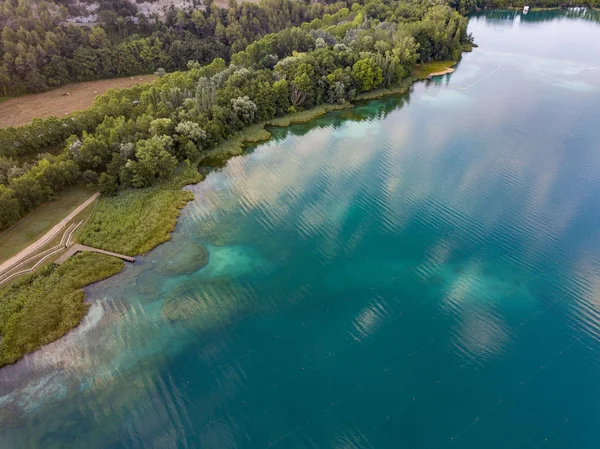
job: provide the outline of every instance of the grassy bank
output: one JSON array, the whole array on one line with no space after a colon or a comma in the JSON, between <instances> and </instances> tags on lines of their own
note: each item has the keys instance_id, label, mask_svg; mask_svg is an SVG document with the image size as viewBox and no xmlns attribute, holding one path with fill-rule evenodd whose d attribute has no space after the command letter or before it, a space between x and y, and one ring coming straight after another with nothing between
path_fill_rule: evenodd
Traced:
<instances>
[{"instance_id":1,"label":"grassy bank","mask_svg":"<svg viewBox=\"0 0 600 449\"><path fill-rule=\"evenodd\" d=\"M406 93L414 83L418 79L413 76L410 76L402 81L397 87L384 89L378 89L366 92L359 94L356 98L357 101L365 100L369 100L381 98L388 96L394 95L398 95Z\"/></svg>"},{"instance_id":2,"label":"grassy bank","mask_svg":"<svg viewBox=\"0 0 600 449\"><path fill-rule=\"evenodd\" d=\"M56 340L78 325L86 314L89 306L84 303L85 294L80 288L115 274L123 268L124 263L119 259L95 253L79 253L60 266L51 264L38 271L19 280L0 292L0 366L13 363L27 353L34 351L43 345Z\"/></svg>"},{"instance_id":3,"label":"grassy bank","mask_svg":"<svg viewBox=\"0 0 600 449\"><path fill-rule=\"evenodd\" d=\"M295 124L307 123L332 111L348 109L354 106L350 103L343 104L332 104L320 105L300 112L292 113L247 127L214 149L202 159L201 164L220 166L226 162L228 158L243 153L245 146L267 141L271 138L271 134L264 128L268 126L286 127ZM356 96L355 101L361 101L382 98L388 96L406 93L416 81L427 79L430 74L440 72L456 65L457 61L434 61L419 65L410 77L406 78L397 86L393 88L377 89L362 93Z\"/></svg>"},{"instance_id":4,"label":"grassy bank","mask_svg":"<svg viewBox=\"0 0 600 449\"><path fill-rule=\"evenodd\" d=\"M413 77L417 80L424 80L428 78L432 74L444 72L448 69L453 67L458 63L455 61L448 60L450 61L434 61L418 65L413 72ZM468 51L472 50L472 48Z\"/></svg>"},{"instance_id":5,"label":"grassy bank","mask_svg":"<svg viewBox=\"0 0 600 449\"><path fill-rule=\"evenodd\" d=\"M115 197L102 197L80 237L81 243L98 248L133 256L146 253L156 246L170 239L170 235L175 225L181 209L193 198L193 194L188 191L180 190L183 186L201 181L202 177L196 169L190 166L184 166L172 180L149 188L141 189L131 189L121 192Z\"/></svg>"},{"instance_id":6,"label":"grassy bank","mask_svg":"<svg viewBox=\"0 0 600 449\"><path fill-rule=\"evenodd\" d=\"M51 263L33 273L15 281L0 291L0 366L13 363L27 353L32 352L44 345L56 340L78 325L86 315L89 305L84 303L85 295L81 288L116 274L125 266L121 260L100 254L87 252L75 255L61 266ZM191 192L180 190L185 185L198 182L203 178L195 168L184 165L171 181L146 189L130 189L113 198L102 198L96 205L87 225L79 237L79 241L88 245L131 255L144 253L161 243L169 239L181 208L194 197Z\"/></svg>"},{"instance_id":7,"label":"grassy bank","mask_svg":"<svg viewBox=\"0 0 600 449\"><path fill-rule=\"evenodd\" d=\"M247 127L208 153L199 163L203 165L216 166L221 166L225 164L229 158L243 153L245 146L267 141L271 138L271 133L264 128L268 126L286 127L294 124L307 123L331 111L346 109L353 106L349 103L336 105L336 104L321 105L302 111L289 114L253 125Z\"/></svg>"},{"instance_id":8,"label":"grassy bank","mask_svg":"<svg viewBox=\"0 0 600 449\"><path fill-rule=\"evenodd\" d=\"M59 338L80 322L87 312L87 305L83 303L84 293L79 288L118 272L123 265L121 261L97 254L83 253L72 258L60 267L52 264L33 274L16 282L0 294L0 365L13 362L23 355ZM192 192L181 190L184 185L201 182L202 176L194 166L186 165L181 167L172 180L146 189L131 189L120 192L116 197L104 197L100 199L78 240L83 244L133 256L146 253L156 246L168 240L176 224L180 211L193 197ZM269 126L285 127L290 125L309 122L331 111L351 108L352 104L324 105L263 122L246 128L207 154L200 164L204 166L223 165L230 157L242 154L246 145L266 141L272 136L264 127ZM406 92L414 82L455 64L452 60L421 65L411 77L395 88L375 90L358 96L356 100L367 100Z\"/></svg>"}]
</instances>

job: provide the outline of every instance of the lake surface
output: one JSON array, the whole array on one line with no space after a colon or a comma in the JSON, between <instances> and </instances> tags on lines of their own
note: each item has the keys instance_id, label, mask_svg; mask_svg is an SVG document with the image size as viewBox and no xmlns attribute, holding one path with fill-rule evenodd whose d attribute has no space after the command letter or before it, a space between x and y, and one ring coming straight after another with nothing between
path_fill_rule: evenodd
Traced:
<instances>
[{"instance_id":1,"label":"lake surface","mask_svg":"<svg viewBox=\"0 0 600 449\"><path fill-rule=\"evenodd\" d=\"M192 189L197 198L185 208L171 242L158 248L119 275L87 289L92 308L84 323L67 337L0 371L0 448L473 448L598 448L600 434L600 25L577 14L493 12L471 18L470 29L480 47L464 57L454 74L429 83L418 83L408 95L361 104L305 125L273 130L275 139L232 161ZM210 264L197 270L197 244L209 248Z\"/></svg>"}]
</instances>

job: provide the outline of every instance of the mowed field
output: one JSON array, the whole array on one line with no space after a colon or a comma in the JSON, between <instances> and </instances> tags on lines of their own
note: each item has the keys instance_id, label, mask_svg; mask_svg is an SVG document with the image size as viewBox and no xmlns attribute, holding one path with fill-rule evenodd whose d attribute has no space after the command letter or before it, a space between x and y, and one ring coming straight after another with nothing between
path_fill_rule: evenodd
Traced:
<instances>
[{"instance_id":1,"label":"mowed field","mask_svg":"<svg viewBox=\"0 0 600 449\"><path fill-rule=\"evenodd\" d=\"M31 94L7 100L0 103L0 127L19 126L29 123L35 118L46 118L52 116L58 117L89 108L92 104L95 98L110 89L131 87L136 84L148 83L155 79L154 74L137 76L77 83L67 85L57 89L37 94Z\"/></svg>"}]
</instances>

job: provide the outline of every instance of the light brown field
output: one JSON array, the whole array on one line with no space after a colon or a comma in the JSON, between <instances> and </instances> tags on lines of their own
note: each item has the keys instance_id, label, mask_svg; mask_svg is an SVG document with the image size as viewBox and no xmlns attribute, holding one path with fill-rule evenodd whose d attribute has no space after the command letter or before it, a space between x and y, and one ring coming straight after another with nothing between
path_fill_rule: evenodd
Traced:
<instances>
[{"instance_id":1,"label":"light brown field","mask_svg":"<svg viewBox=\"0 0 600 449\"><path fill-rule=\"evenodd\" d=\"M37 94L32 94L10 99L0 103L0 127L19 126L29 123L35 118L46 118L52 116L58 117L89 108L96 97L113 88L125 88L137 84L150 82L155 78L154 74L137 76L77 83L67 85L57 89Z\"/></svg>"}]
</instances>

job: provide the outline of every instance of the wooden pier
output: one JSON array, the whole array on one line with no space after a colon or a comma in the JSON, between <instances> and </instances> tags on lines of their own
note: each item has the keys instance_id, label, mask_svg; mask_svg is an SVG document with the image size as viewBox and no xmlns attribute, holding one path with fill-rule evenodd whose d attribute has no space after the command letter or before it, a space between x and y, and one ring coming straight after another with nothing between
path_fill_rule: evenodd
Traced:
<instances>
[{"instance_id":1,"label":"wooden pier","mask_svg":"<svg viewBox=\"0 0 600 449\"><path fill-rule=\"evenodd\" d=\"M70 257L79 252L87 251L94 252L111 256L119 258L127 262L134 263L136 258L112 252L83 245L79 244L76 244L71 247L61 256L57 259L55 263L59 265L63 263Z\"/></svg>"}]
</instances>

